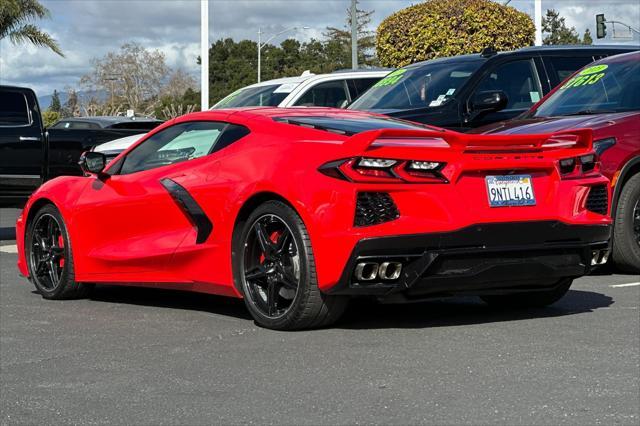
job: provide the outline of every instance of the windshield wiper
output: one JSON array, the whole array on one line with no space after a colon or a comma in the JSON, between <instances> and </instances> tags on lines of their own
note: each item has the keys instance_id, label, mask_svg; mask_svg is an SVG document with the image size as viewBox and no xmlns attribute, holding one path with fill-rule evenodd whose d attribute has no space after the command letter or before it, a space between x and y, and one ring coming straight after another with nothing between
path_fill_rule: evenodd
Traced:
<instances>
[{"instance_id":1,"label":"windshield wiper","mask_svg":"<svg viewBox=\"0 0 640 426\"><path fill-rule=\"evenodd\" d=\"M600 109L596 110L592 109L584 109L586 110L581 110L573 113L565 114L561 114L561 116L568 116L589 115L593 115L609 113L615 113L618 111L614 110L610 110Z\"/></svg>"}]
</instances>

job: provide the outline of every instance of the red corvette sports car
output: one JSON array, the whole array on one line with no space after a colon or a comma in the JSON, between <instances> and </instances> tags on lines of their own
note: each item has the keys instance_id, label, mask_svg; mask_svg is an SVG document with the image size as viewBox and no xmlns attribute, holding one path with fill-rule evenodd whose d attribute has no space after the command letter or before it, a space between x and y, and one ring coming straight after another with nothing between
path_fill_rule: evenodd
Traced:
<instances>
[{"instance_id":1,"label":"red corvette sports car","mask_svg":"<svg viewBox=\"0 0 640 426\"><path fill-rule=\"evenodd\" d=\"M298 329L329 325L341 315L350 296L372 296L388 302L473 293L497 305L548 305L566 294L573 279L589 272L591 265L606 261L611 220L608 215L609 183L600 173L590 129L531 136L465 135L362 112L327 109L257 109L207 111L179 117L157 128L106 166L104 154L88 151L81 160L86 177L61 177L45 183L30 199L17 223L20 271L32 281L44 298L57 299L85 296L93 283L121 284L186 290L242 297L258 324L275 329Z\"/></svg>"}]
</instances>

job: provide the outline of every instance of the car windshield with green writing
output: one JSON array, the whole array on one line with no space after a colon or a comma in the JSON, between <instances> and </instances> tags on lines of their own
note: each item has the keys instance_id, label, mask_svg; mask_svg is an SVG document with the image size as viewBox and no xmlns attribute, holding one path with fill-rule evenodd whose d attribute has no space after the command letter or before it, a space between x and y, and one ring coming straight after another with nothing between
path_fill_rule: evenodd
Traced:
<instances>
[{"instance_id":1,"label":"car windshield with green writing","mask_svg":"<svg viewBox=\"0 0 640 426\"><path fill-rule=\"evenodd\" d=\"M230 108L254 106L278 106L290 92L292 90L282 91L280 83L274 85L263 85L244 88L236 91L226 97L213 106L212 109Z\"/></svg>"},{"instance_id":2,"label":"car windshield with green writing","mask_svg":"<svg viewBox=\"0 0 640 426\"><path fill-rule=\"evenodd\" d=\"M543 117L608 113L640 110L640 61L613 61L609 63L589 66L580 71L563 83L561 87L536 109L529 113L527 117Z\"/></svg>"},{"instance_id":3,"label":"car windshield with green writing","mask_svg":"<svg viewBox=\"0 0 640 426\"><path fill-rule=\"evenodd\" d=\"M482 64L482 61L474 60L475 61L435 63L401 68L392 72L377 83L354 102L348 109L365 110L404 109L411 109L440 106L452 98L456 92Z\"/></svg>"}]
</instances>

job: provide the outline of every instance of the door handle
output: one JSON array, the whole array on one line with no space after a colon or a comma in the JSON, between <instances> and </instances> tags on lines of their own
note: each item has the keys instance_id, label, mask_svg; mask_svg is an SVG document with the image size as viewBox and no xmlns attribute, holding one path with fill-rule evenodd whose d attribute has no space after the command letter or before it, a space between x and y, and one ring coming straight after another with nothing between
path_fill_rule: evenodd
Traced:
<instances>
[{"instance_id":1,"label":"door handle","mask_svg":"<svg viewBox=\"0 0 640 426\"><path fill-rule=\"evenodd\" d=\"M42 140L38 137L30 137L20 136L19 139L21 141L39 141Z\"/></svg>"}]
</instances>

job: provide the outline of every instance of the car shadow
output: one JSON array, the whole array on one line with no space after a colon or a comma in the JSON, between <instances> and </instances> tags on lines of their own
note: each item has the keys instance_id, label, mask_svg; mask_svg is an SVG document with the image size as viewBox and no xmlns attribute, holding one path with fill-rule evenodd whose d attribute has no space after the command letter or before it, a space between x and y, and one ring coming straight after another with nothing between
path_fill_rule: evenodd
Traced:
<instances>
[{"instance_id":1,"label":"car shadow","mask_svg":"<svg viewBox=\"0 0 640 426\"><path fill-rule=\"evenodd\" d=\"M248 320L252 319L242 300L233 298L192 292L149 288L116 286L98 285L92 291L89 299L97 302L116 303L164 308L199 311L228 316Z\"/></svg>"},{"instance_id":2,"label":"car shadow","mask_svg":"<svg viewBox=\"0 0 640 426\"><path fill-rule=\"evenodd\" d=\"M601 293L579 290L571 290L560 301L546 308L509 310L488 306L475 297L465 297L438 299L406 304L381 304L372 300L360 299L353 299L344 315L332 328L352 329L415 328L427 328L449 326L456 326L564 316L591 312L599 308L608 307L614 303L612 298ZM90 300L98 302L127 304L175 309L193 310L248 320L252 319L242 300L232 298L191 292L147 288L97 285L91 295Z\"/></svg>"},{"instance_id":3,"label":"car shadow","mask_svg":"<svg viewBox=\"0 0 640 426\"><path fill-rule=\"evenodd\" d=\"M542 308L508 309L492 307L482 302L478 297L466 297L442 299L407 304L391 305L386 305L364 300L360 301L354 301L337 327L348 329L401 328L424 328L460 326L478 324L565 316L591 312L599 308L608 307L614 303L613 299L606 295L596 292L577 290L570 290L561 300L550 306Z\"/></svg>"},{"instance_id":4,"label":"car shadow","mask_svg":"<svg viewBox=\"0 0 640 426\"><path fill-rule=\"evenodd\" d=\"M16 234L15 227L0 227L0 241L16 240Z\"/></svg>"}]
</instances>

